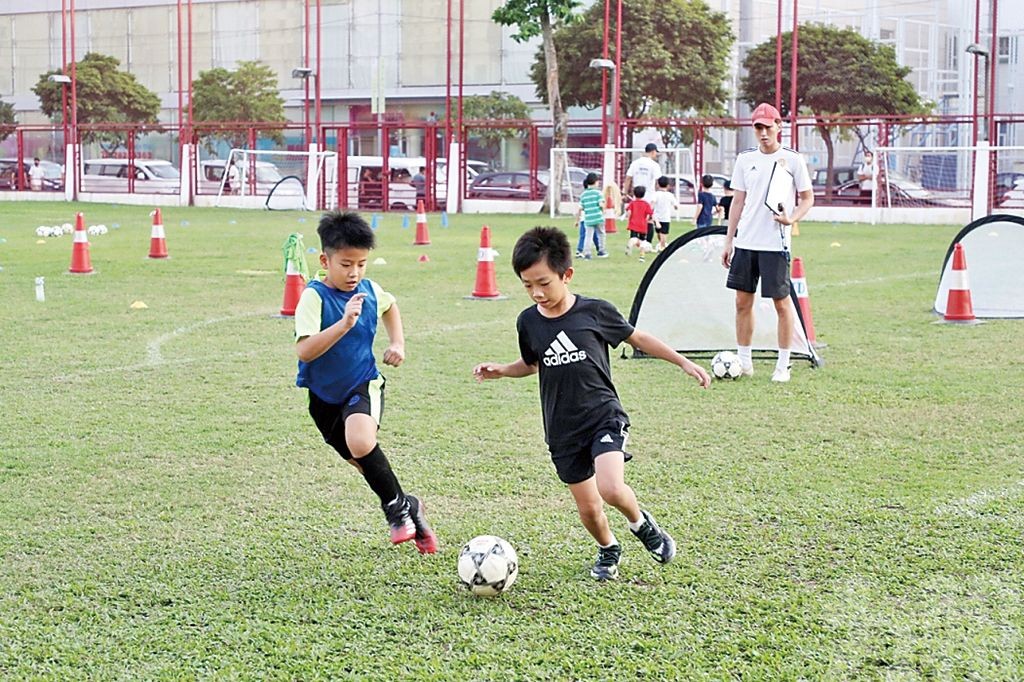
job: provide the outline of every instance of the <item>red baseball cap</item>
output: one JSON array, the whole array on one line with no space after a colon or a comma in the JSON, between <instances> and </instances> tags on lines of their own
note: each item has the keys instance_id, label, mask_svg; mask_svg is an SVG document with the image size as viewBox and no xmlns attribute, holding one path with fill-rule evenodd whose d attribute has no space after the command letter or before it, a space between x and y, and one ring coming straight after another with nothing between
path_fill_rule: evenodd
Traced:
<instances>
[{"instance_id":1,"label":"red baseball cap","mask_svg":"<svg viewBox=\"0 0 1024 682\"><path fill-rule=\"evenodd\" d=\"M781 121L781 116L779 112L775 107L768 103L760 103L754 110L752 114L753 124L769 125Z\"/></svg>"}]
</instances>

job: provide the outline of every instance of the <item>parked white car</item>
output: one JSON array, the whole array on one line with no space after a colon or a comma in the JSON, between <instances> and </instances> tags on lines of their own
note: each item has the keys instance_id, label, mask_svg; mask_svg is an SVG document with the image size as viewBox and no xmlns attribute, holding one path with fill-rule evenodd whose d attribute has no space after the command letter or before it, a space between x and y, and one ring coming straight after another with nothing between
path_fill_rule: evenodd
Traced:
<instances>
[{"instance_id":1,"label":"parked white car","mask_svg":"<svg viewBox=\"0 0 1024 682\"><path fill-rule=\"evenodd\" d=\"M123 193L129 191L129 159L121 158L84 159L82 166L82 192L114 192ZM134 173L134 192L142 194L174 194L180 190L180 174L176 166L169 161L157 159L135 159L133 163Z\"/></svg>"}]
</instances>

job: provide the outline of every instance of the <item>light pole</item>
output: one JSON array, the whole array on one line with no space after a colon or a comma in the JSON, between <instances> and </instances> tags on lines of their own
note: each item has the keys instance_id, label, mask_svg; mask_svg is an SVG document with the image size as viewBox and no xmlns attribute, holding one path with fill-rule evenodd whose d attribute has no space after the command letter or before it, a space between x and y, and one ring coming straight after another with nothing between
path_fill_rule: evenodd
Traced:
<instances>
[{"instance_id":1,"label":"light pole","mask_svg":"<svg viewBox=\"0 0 1024 682\"><path fill-rule=\"evenodd\" d=\"M49 82L61 84L62 94L62 123L65 154L65 187L67 187L67 173L68 157L67 153L69 141L69 131L67 99L67 90L72 81L70 77L64 74L51 74L48 78Z\"/></svg>"},{"instance_id":2,"label":"light pole","mask_svg":"<svg viewBox=\"0 0 1024 682\"><path fill-rule=\"evenodd\" d=\"M304 80L305 95L303 104L304 108L304 117L305 141L307 146L311 144L313 139L310 130L309 103L309 78L318 79L317 73L311 67L297 67L292 69L291 74L293 78Z\"/></svg>"},{"instance_id":3,"label":"light pole","mask_svg":"<svg viewBox=\"0 0 1024 682\"><path fill-rule=\"evenodd\" d=\"M602 139L605 149L602 167L602 184L606 185L614 181L614 154L612 150L614 146L614 141L617 137L618 132L613 125L608 140ZM589 67L608 71L612 85L610 103L613 111L617 112L618 102L618 81L616 77L616 65L612 60L604 58L595 58L590 60ZM606 128L606 122L608 115L607 110L602 110L602 131ZM618 118L614 115L613 120Z\"/></svg>"},{"instance_id":4,"label":"light pole","mask_svg":"<svg viewBox=\"0 0 1024 682\"><path fill-rule=\"evenodd\" d=\"M989 53L987 49L982 45L978 43L971 43L965 47L965 52L983 59L984 86L981 90L988 111L988 99L990 95L988 91ZM978 87L977 70L976 68L974 87L975 91L974 112L974 124L977 130L978 124ZM989 124L986 119L986 124L981 130L980 139L988 141L989 137Z\"/></svg>"}]
</instances>

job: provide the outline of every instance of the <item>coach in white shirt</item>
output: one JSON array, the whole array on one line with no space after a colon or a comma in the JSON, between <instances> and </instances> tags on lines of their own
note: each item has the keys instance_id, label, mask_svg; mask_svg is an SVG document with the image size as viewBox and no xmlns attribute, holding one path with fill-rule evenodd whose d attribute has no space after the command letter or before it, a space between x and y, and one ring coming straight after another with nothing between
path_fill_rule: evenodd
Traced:
<instances>
[{"instance_id":1,"label":"coach in white shirt","mask_svg":"<svg viewBox=\"0 0 1024 682\"><path fill-rule=\"evenodd\" d=\"M791 337L795 322L795 312L790 299L790 226L801 219L814 203L813 189L805 161L797 151L782 147L779 141L782 117L774 106L762 102L755 108L752 117L759 148L745 150L738 155L730 184L735 193L731 206L722 262L729 271L726 287L736 290L736 338L743 374L753 375L751 352L754 324L753 306L759 278L762 297L772 298L778 315L778 358L772 381L785 382L790 380L789 362ZM787 174L783 176L794 188L769 208L766 203L772 172Z\"/></svg>"},{"instance_id":2,"label":"coach in white shirt","mask_svg":"<svg viewBox=\"0 0 1024 682\"><path fill-rule=\"evenodd\" d=\"M646 188L644 200L653 206L656 180L663 174L660 165L657 161L658 149L656 144L648 143L645 147L644 155L634 160L627 169L624 190L624 195L632 196L633 187L642 186Z\"/></svg>"}]
</instances>

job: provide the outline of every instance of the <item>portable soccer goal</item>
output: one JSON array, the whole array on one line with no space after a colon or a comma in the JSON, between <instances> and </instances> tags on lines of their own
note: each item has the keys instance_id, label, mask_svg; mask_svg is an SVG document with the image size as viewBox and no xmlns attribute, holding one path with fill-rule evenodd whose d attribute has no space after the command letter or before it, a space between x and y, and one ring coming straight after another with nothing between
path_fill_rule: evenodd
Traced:
<instances>
[{"instance_id":1,"label":"portable soccer goal","mask_svg":"<svg viewBox=\"0 0 1024 682\"><path fill-rule=\"evenodd\" d=\"M225 162L225 172L221 173L215 206L220 206L225 195L268 197L264 204L268 208L316 209L316 198L321 179L324 175L329 161L337 156L334 151L291 151L232 148ZM237 186L231 184L232 174L228 172L232 164L237 168Z\"/></svg>"},{"instance_id":2,"label":"portable soccer goal","mask_svg":"<svg viewBox=\"0 0 1024 682\"><path fill-rule=\"evenodd\" d=\"M576 202L581 192L583 180L588 172L594 172L602 177L600 188L608 184L604 176L609 172L619 187L623 185L626 172L631 162L644 154L644 148L610 147L590 147L568 148L555 147L550 150L550 169L554 169L557 162L563 162L566 170L562 180L561 201ZM696 186L692 148L665 148L659 151L662 171L670 180L670 188L679 203L692 203L696 201ZM550 202L550 217L554 218L556 214L554 202ZM552 191L549 185L548 194Z\"/></svg>"},{"instance_id":3,"label":"portable soccer goal","mask_svg":"<svg viewBox=\"0 0 1024 682\"><path fill-rule=\"evenodd\" d=\"M968 280L974 316L981 318L1024 318L1024 270L1020 267L1024 258L1024 218L1011 215L990 215L968 224L952 240L945 255L933 308L936 313L945 316L950 286L957 279L952 273L952 254L957 243L962 245L967 263Z\"/></svg>"},{"instance_id":4,"label":"portable soccer goal","mask_svg":"<svg viewBox=\"0 0 1024 682\"><path fill-rule=\"evenodd\" d=\"M639 284L628 319L631 324L660 338L677 351L696 357L709 357L718 351L735 349L735 292L726 287L727 272L721 265L721 255L724 248L726 228L720 226L693 230L673 240L650 266ZM777 329L778 317L772 300L760 296L759 291L755 300L755 331L751 348L758 357L777 355ZM793 331L790 344L791 358L808 360L813 366L821 366L822 360L809 340L795 290L791 284L790 303L795 311ZM644 357L637 350L633 357Z\"/></svg>"}]
</instances>

